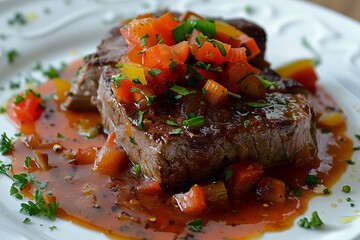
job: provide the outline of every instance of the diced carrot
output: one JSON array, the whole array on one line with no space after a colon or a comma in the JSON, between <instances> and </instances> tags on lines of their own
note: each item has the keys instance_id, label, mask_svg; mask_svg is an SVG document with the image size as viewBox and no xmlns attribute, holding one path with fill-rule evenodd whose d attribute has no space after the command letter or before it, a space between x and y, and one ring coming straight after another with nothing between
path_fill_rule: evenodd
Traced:
<instances>
[{"instance_id":1,"label":"diced carrot","mask_svg":"<svg viewBox=\"0 0 360 240\"><path fill-rule=\"evenodd\" d=\"M290 63L283 66L277 69L276 70L277 73L283 77L290 78L291 78L295 80L301 84L308 90L313 93L317 92L316 91L316 82L318 78L314 68L314 60L312 59L302 59Z\"/></svg>"},{"instance_id":2,"label":"diced carrot","mask_svg":"<svg viewBox=\"0 0 360 240\"><path fill-rule=\"evenodd\" d=\"M153 179L147 178L142 182L140 186L137 187L138 192L150 195L158 195L162 193L162 190L159 182Z\"/></svg>"},{"instance_id":3,"label":"diced carrot","mask_svg":"<svg viewBox=\"0 0 360 240\"><path fill-rule=\"evenodd\" d=\"M118 174L128 166L129 162L128 158L124 150L119 147L114 141L115 133L112 133L108 138L107 142L101 148L96 157L93 170L102 174L107 175L113 177L117 176Z\"/></svg>"},{"instance_id":4,"label":"diced carrot","mask_svg":"<svg viewBox=\"0 0 360 240\"><path fill-rule=\"evenodd\" d=\"M260 178L258 183L257 186L256 191L260 198L265 201L281 204L285 202L285 183L282 181L275 178L269 177L263 177L261 178Z\"/></svg>"},{"instance_id":5,"label":"diced carrot","mask_svg":"<svg viewBox=\"0 0 360 240\"><path fill-rule=\"evenodd\" d=\"M186 193L175 194L174 197L181 211L188 214L193 215L199 215L203 214L206 210L207 209L206 202L205 194L202 188L196 184Z\"/></svg>"},{"instance_id":6,"label":"diced carrot","mask_svg":"<svg viewBox=\"0 0 360 240\"><path fill-rule=\"evenodd\" d=\"M246 61L246 48L242 47L238 48L231 48L229 52L226 57L226 61L231 63L235 63L241 61Z\"/></svg>"},{"instance_id":7,"label":"diced carrot","mask_svg":"<svg viewBox=\"0 0 360 240\"><path fill-rule=\"evenodd\" d=\"M236 198L240 198L246 195L255 185L260 176L263 174L263 169L258 163L246 161L241 162L237 163L230 166L225 169L222 175L222 177L231 197Z\"/></svg>"},{"instance_id":8,"label":"diced carrot","mask_svg":"<svg viewBox=\"0 0 360 240\"><path fill-rule=\"evenodd\" d=\"M98 150L96 147L89 147L85 149L77 149L75 152L75 158L76 164L82 165L83 164L90 164L94 163Z\"/></svg>"},{"instance_id":9,"label":"diced carrot","mask_svg":"<svg viewBox=\"0 0 360 240\"><path fill-rule=\"evenodd\" d=\"M216 106L225 102L227 98L228 92L226 88L219 83L211 79L209 79L206 83L203 89L205 90L205 98L206 102L210 104L212 106Z\"/></svg>"}]
</instances>

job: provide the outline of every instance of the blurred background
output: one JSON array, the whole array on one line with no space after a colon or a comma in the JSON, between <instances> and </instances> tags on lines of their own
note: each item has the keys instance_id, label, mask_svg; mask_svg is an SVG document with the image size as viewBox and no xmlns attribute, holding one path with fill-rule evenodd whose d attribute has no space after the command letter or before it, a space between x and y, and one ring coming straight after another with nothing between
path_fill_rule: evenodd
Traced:
<instances>
[{"instance_id":1,"label":"blurred background","mask_svg":"<svg viewBox=\"0 0 360 240\"><path fill-rule=\"evenodd\" d=\"M309 0L307 1L312 2L323 6L334 10L338 12L348 16L358 21L360 21L360 0Z\"/></svg>"}]
</instances>

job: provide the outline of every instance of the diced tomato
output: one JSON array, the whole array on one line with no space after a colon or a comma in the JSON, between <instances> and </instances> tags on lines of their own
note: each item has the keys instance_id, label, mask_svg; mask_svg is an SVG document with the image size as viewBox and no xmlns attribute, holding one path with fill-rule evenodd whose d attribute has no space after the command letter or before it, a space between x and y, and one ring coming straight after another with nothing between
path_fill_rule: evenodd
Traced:
<instances>
[{"instance_id":1,"label":"diced tomato","mask_svg":"<svg viewBox=\"0 0 360 240\"><path fill-rule=\"evenodd\" d=\"M169 69L167 68L160 68L161 73L160 73L155 76L150 76L147 71L147 75L146 77L148 80L148 84L153 90L153 91L156 95L161 94L162 94L167 90L168 86L166 83L169 82L175 83L177 79L177 75Z\"/></svg>"},{"instance_id":2,"label":"diced tomato","mask_svg":"<svg viewBox=\"0 0 360 240\"><path fill-rule=\"evenodd\" d=\"M246 77L253 74L257 74L259 71L255 68L250 65L247 61L238 61L240 62L233 63L229 63L225 71L226 72L221 74L223 75L220 83L229 89L229 90L233 92L237 92L242 88L240 84Z\"/></svg>"},{"instance_id":3,"label":"diced tomato","mask_svg":"<svg viewBox=\"0 0 360 240\"><path fill-rule=\"evenodd\" d=\"M113 84L112 83L112 88L114 92L116 99L121 103L126 104L130 104L134 102L134 94L129 90L136 84L129 80L121 80L118 88Z\"/></svg>"},{"instance_id":4,"label":"diced tomato","mask_svg":"<svg viewBox=\"0 0 360 240\"><path fill-rule=\"evenodd\" d=\"M156 33L159 36L157 40L161 40L167 45L174 45L175 43L172 33L172 31L179 23L179 22L175 20L175 18L171 12L169 12L161 16L156 20L154 25L154 29Z\"/></svg>"},{"instance_id":5,"label":"diced tomato","mask_svg":"<svg viewBox=\"0 0 360 240\"><path fill-rule=\"evenodd\" d=\"M204 43L206 39L205 38L201 33L201 32L196 29L194 29L189 39L190 52L194 55L199 50L199 46L202 45L203 41Z\"/></svg>"},{"instance_id":6,"label":"diced tomato","mask_svg":"<svg viewBox=\"0 0 360 240\"><path fill-rule=\"evenodd\" d=\"M151 17L147 17L139 19L135 19L130 22L126 25L120 28L120 31L124 38L138 48L142 49L144 48L148 48L155 45L157 43L156 40L156 35L154 29L155 18Z\"/></svg>"},{"instance_id":7,"label":"diced tomato","mask_svg":"<svg viewBox=\"0 0 360 240\"><path fill-rule=\"evenodd\" d=\"M211 40L214 42L212 43L207 41L203 43L201 47L199 49L194 55L196 60L209 63L216 65L219 65L226 61L226 57L227 55L230 50L231 46L228 44L226 44L216 40ZM220 48L222 49L220 52Z\"/></svg>"},{"instance_id":8,"label":"diced tomato","mask_svg":"<svg viewBox=\"0 0 360 240\"><path fill-rule=\"evenodd\" d=\"M127 56L130 62L136 63L138 64L142 64L142 57L141 50L143 49L136 47L137 46L130 44L127 51Z\"/></svg>"},{"instance_id":9,"label":"diced tomato","mask_svg":"<svg viewBox=\"0 0 360 240\"><path fill-rule=\"evenodd\" d=\"M302 59L290 63L283 66L275 70L283 77L290 78L291 78L295 80L301 84L307 89L311 92L314 93L316 92L316 82L318 78L314 68L314 60L312 59Z\"/></svg>"},{"instance_id":10,"label":"diced tomato","mask_svg":"<svg viewBox=\"0 0 360 240\"><path fill-rule=\"evenodd\" d=\"M151 195L158 195L162 193L161 187L159 182L153 179L148 178L144 180L141 185L137 187L137 191L141 193L143 193Z\"/></svg>"},{"instance_id":11,"label":"diced tomato","mask_svg":"<svg viewBox=\"0 0 360 240\"><path fill-rule=\"evenodd\" d=\"M206 205L206 201L205 194L202 188L199 186L195 184L189 191L185 193L175 194L174 197L181 211L188 214L193 215L200 215L204 213L207 207Z\"/></svg>"},{"instance_id":12,"label":"diced tomato","mask_svg":"<svg viewBox=\"0 0 360 240\"><path fill-rule=\"evenodd\" d=\"M199 73L205 80L210 79L216 79L216 73L214 71L206 70L201 68L193 67L195 71ZM198 87L200 87L204 86L202 85L200 86ZM205 83L204 81L203 83Z\"/></svg>"},{"instance_id":13,"label":"diced tomato","mask_svg":"<svg viewBox=\"0 0 360 240\"><path fill-rule=\"evenodd\" d=\"M263 170L261 166L255 162L243 161L238 163L237 163L230 166L225 169L222 175L225 184L228 190L230 195L234 198L240 198L246 195L255 185L260 176L263 174Z\"/></svg>"},{"instance_id":14,"label":"diced tomato","mask_svg":"<svg viewBox=\"0 0 360 240\"><path fill-rule=\"evenodd\" d=\"M235 63L241 61L246 61L247 57L246 56L246 48L242 47L238 48L231 48L229 52L226 57L226 61L231 63Z\"/></svg>"},{"instance_id":15,"label":"diced tomato","mask_svg":"<svg viewBox=\"0 0 360 240\"><path fill-rule=\"evenodd\" d=\"M17 103L13 102L11 106L14 114L15 118L22 122L27 123L32 123L38 119L39 119L44 109L44 102L41 97L36 95L33 91L27 91L23 94L20 94L18 98L23 98L21 101Z\"/></svg>"},{"instance_id":16,"label":"diced tomato","mask_svg":"<svg viewBox=\"0 0 360 240\"><path fill-rule=\"evenodd\" d=\"M118 175L120 171L124 170L128 166L129 162L128 158L124 150L119 147L114 141L116 135L114 131L108 138L106 143L102 147L98 153L95 160L93 170L102 174L114 177Z\"/></svg>"},{"instance_id":17,"label":"diced tomato","mask_svg":"<svg viewBox=\"0 0 360 240\"><path fill-rule=\"evenodd\" d=\"M186 41L184 41L172 46L168 46L164 44L159 44L152 47L143 53L143 64L148 67L157 68L169 68L170 63L173 61L177 63L182 63L183 65L186 61L188 57L189 51L189 46Z\"/></svg>"},{"instance_id":18,"label":"diced tomato","mask_svg":"<svg viewBox=\"0 0 360 240\"><path fill-rule=\"evenodd\" d=\"M277 203L281 204L285 202L285 183L282 181L275 178L269 177L263 177L259 179L256 190L257 193L262 200L270 202Z\"/></svg>"}]
</instances>

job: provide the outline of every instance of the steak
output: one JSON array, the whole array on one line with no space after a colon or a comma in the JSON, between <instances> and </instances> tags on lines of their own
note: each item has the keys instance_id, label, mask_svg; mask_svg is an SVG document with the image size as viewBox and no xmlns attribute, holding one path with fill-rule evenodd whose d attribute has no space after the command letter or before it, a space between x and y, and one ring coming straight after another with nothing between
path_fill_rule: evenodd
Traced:
<instances>
[{"instance_id":1,"label":"steak","mask_svg":"<svg viewBox=\"0 0 360 240\"><path fill-rule=\"evenodd\" d=\"M77 75L72 79L72 85L67 98L63 105L66 109L80 111L96 110L96 106L91 103L91 97L96 97L101 73L106 66L113 66L126 54L127 48L127 43L120 33L119 27L114 27L105 37L97 48L96 52L85 57L83 64ZM264 30L255 24L243 19L234 19L226 21L254 38L258 45L262 53L249 62L254 66L260 68L268 67L269 65L264 59L264 55L266 47L266 34ZM180 14L174 14L178 16Z\"/></svg>"},{"instance_id":2,"label":"steak","mask_svg":"<svg viewBox=\"0 0 360 240\"><path fill-rule=\"evenodd\" d=\"M299 91L301 85L285 87L287 82L293 82L285 79L282 89L278 92L268 92L263 102L256 105L244 99L230 99L228 103L217 109L209 109L201 97L201 91L182 97L177 104L167 103L165 99L156 101L144 110L143 131L137 127L139 109L134 105L127 105L121 104L115 99L110 80L111 76L120 72L117 68L106 67L101 76L99 84L97 105L103 119L104 128L109 132L116 132L117 143L125 149L130 159L136 164L140 164L145 175L156 179L161 183L162 187L175 188L201 181L217 174L226 166L239 161L247 159L255 161L266 167L284 163L290 163L297 153L304 150L308 151L307 159L313 159L316 147L314 119L314 112L305 95ZM167 125L167 119L176 122L179 127L191 112L205 117L205 124L198 128L181 127L182 134L172 134L177 127ZM271 71L263 71L263 75L273 74ZM279 76L274 75L274 79L281 80ZM299 93L291 93L292 90Z\"/></svg>"}]
</instances>

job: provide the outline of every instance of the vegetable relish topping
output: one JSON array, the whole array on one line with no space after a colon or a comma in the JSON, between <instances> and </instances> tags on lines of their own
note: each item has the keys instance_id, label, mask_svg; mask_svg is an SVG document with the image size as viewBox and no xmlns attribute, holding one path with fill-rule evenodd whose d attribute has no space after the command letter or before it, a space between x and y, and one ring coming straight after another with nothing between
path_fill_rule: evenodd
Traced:
<instances>
[{"instance_id":1,"label":"vegetable relish topping","mask_svg":"<svg viewBox=\"0 0 360 240\"><path fill-rule=\"evenodd\" d=\"M260 71L247 62L260 53L260 49L254 39L231 25L219 20L205 19L189 11L178 20L170 11L157 18L150 14L142 15L120 28L121 33L128 43L128 53L115 67L121 68L121 73L111 78L113 90L118 101L124 104L130 104L145 99L148 106L153 103L155 97L166 93L170 90L183 95L194 93L198 90L203 91L203 97L209 105L217 105L225 103L228 97L240 98L243 94L257 99L264 96L265 89L276 85L255 75ZM181 93L175 91L182 88Z\"/></svg>"}]
</instances>

